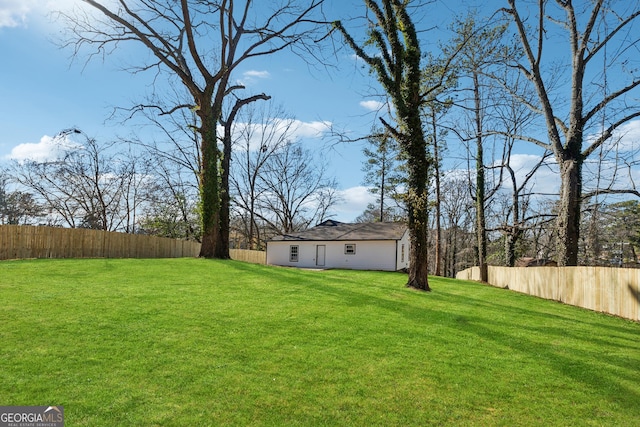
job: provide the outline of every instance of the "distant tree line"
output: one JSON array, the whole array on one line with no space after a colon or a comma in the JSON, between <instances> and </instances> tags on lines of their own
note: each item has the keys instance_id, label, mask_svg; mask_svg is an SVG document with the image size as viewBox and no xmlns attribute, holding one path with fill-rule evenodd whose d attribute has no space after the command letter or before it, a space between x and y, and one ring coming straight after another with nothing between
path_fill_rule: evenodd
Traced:
<instances>
[{"instance_id":1,"label":"distant tree line","mask_svg":"<svg viewBox=\"0 0 640 427\"><path fill-rule=\"evenodd\" d=\"M198 164L193 152L187 154L185 145L175 146L176 141L150 145L137 141L100 143L77 128L60 132L55 139L60 148L52 158L15 160L0 172L0 224L44 225L138 233L201 241L202 231L199 213L200 202L197 182ZM335 180L327 175L326 166L316 161L316 156L295 137L297 123L293 118L275 123L259 121L253 124L256 114L266 114L267 110L249 108L242 126L234 136L233 147L234 168L231 177L231 244L237 248L264 249L265 240L275 235L303 230L329 218L331 209L338 200Z\"/></svg>"},{"instance_id":2,"label":"distant tree line","mask_svg":"<svg viewBox=\"0 0 640 427\"><path fill-rule=\"evenodd\" d=\"M419 91L407 85L400 89L420 100L428 170L428 202L425 206L429 216L429 271L451 275L461 266L480 265L482 280L486 280L488 263L513 266L520 256L555 259L561 265L635 263L635 257L615 256L614 243L601 244L598 236L605 236L600 221L607 216L636 204L636 200L618 202L624 198L640 196L635 186L634 171L638 164L638 145L634 143L633 120L640 116L636 101L640 84L638 64L629 52L635 51L640 3L597 0L579 7L560 1L523 3L510 0L487 16L474 11L459 15L450 25L451 39L422 56L422 87ZM360 219L367 220L390 220L403 211L411 224L411 202L415 188L407 168L415 154L402 148L402 134L388 124L390 118L401 124L404 104L393 92L394 74L410 67L411 53L403 17L427 13L429 2L364 1L370 12L368 39L358 44L339 23L338 28L349 44L378 77L393 108L379 118L387 132L374 131L364 152L367 157L365 182L379 198ZM541 172L554 177L559 189L545 190L536 185ZM446 152L460 152L462 146L467 155L452 158ZM636 254L629 234L626 253ZM389 22L403 22L402 29L395 29ZM451 192L457 181L464 191Z\"/></svg>"},{"instance_id":3,"label":"distant tree line","mask_svg":"<svg viewBox=\"0 0 640 427\"><path fill-rule=\"evenodd\" d=\"M84 0L91 13L64 15L69 29L67 43L78 56L87 47L90 56L127 41L145 46L153 59L132 68L133 72L153 70L174 84L174 93L153 93L148 100L124 110L128 117L140 116L154 124L163 137L152 140L98 141L76 129L61 132L57 139L72 142L55 160L14 162L0 178L0 222L31 223L148 233L203 241L203 257L227 258L230 246L260 249L271 235L298 231L329 218L338 199L336 184L317 155L296 138L296 121L274 106L268 93L253 94L232 78L240 63L292 49L311 65L329 66L342 48L359 56L380 84L386 107L378 113L365 146L364 183L377 198L356 220L361 221L407 221L412 235L410 286L428 291L427 272L450 276L469 265L479 265L485 281L488 264L513 265L520 256L554 259L560 264L634 265L638 248L636 229L639 191L635 186L639 147L632 131L640 112L637 101L640 82L638 56L640 1L595 0L578 5L564 1L505 2L483 12L463 9L432 41L433 30L420 29L435 4L427 1L365 0L360 18L342 21L326 15L325 0L287 0L262 10L257 2L215 1L121 0L119 8L106 1ZM556 187L540 187L549 176Z\"/></svg>"}]
</instances>

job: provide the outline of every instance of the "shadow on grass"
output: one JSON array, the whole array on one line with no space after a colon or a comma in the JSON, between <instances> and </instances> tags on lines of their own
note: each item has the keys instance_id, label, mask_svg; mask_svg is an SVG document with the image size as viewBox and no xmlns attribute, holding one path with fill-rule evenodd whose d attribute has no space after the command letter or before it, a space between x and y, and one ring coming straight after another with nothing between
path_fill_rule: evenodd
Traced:
<instances>
[{"instance_id":1,"label":"shadow on grass","mask_svg":"<svg viewBox=\"0 0 640 427\"><path fill-rule=\"evenodd\" d=\"M438 291L437 284L433 293L417 293L405 287L396 289L417 297L400 300L373 295L368 283L358 283L359 273L354 273L355 279L339 278L335 285L330 284L332 271L320 272L237 263L233 267L239 271L253 274L266 275L276 283L296 281L308 292L317 292L336 298L347 307L354 308L373 306L392 312L409 322L426 327L437 321L439 328L448 328L455 334L472 334L506 351L516 352L523 355L533 363L543 364L575 382L596 390L606 390L606 397L627 409L637 411L640 398L638 391L625 385L625 381L633 383L639 380L637 373L640 360L624 355L639 348L637 337L632 330L607 324L611 319L601 322L585 322L584 316L573 318L555 313L501 303L455 292ZM438 336L439 345L447 346L447 336ZM487 292L511 292L488 287ZM606 355L594 348L594 344L606 349ZM455 281L442 281L448 286L458 286ZM608 339L607 335L613 330L618 334ZM606 365L617 368L607 370Z\"/></svg>"},{"instance_id":2,"label":"shadow on grass","mask_svg":"<svg viewBox=\"0 0 640 427\"><path fill-rule=\"evenodd\" d=\"M630 410L638 410L638 401L640 394L635 390L625 385L625 381L635 383L639 380L638 375L625 375L609 370L603 370L604 365L614 365L628 373L637 373L638 360L621 357L614 357L600 353L596 350L588 351L574 349L573 354L561 354L561 352L569 353L572 348L556 343L571 339L580 343L579 348L583 344L590 345L593 341L587 337L573 334L569 330L554 328L523 328L530 333L550 333L558 338L544 343L528 338L526 334L521 334L517 336L507 331L512 331L513 326L504 324L496 325L492 323L487 327L487 320L475 317L465 328L466 332L471 332L484 339L506 347L513 351L528 355L563 375L594 390L606 390L608 398ZM608 351L616 353L618 345L605 343L608 347Z\"/></svg>"},{"instance_id":3,"label":"shadow on grass","mask_svg":"<svg viewBox=\"0 0 640 427\"><path fill-rule=\"evenodd\" d=\"M493 301L488 301L466 295L456 294L457 297L471 301L478 304L484 304L488 307L498 307L505 312L512 312L519 315L531 315L538 316L543 315L549 319L555 319L560 321L573 323L577 325L582 325L587 324L595 328L607 329L619 333L628 333L628 329L614 325L588 321L583 318L579 320L574 318L555 313L549 312L552 310L539 311L531 310L520 306L518 307L509 306ZM528 298L532 298L537 300L544 301L549 304L559 304L563 306L587 312L591 312L595 313L595 311L584 308L566 304L560 301L550 300L518 292L512 290L494 287L490 285L473 282L472 285L479 286L483 286L499 292L505 292L514 294ZM598 313L601 315L609 317L617 317L606 313ZM631 322L631 320L619 318L626 322ZM463 287L467 285L459 285Z\"/></svg>"}]
</instances>

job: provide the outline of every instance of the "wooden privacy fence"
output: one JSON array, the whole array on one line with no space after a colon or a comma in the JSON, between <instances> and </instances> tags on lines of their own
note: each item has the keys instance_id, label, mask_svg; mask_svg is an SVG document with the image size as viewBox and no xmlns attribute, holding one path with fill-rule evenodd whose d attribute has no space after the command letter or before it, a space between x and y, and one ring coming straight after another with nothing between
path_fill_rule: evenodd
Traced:
<instances>
[{"instance_id":1,"label":"wooden privacy fence","mask_svg":"<svg viewBox=\"0 0 640 427\"><path fill-rule=\"evenodd\" d=\"M502 267L488 266L488 281L491 285L573 305L630 319L640 322L640 269L633 269L598 267ZM473 267L457 273L456 278L466 280L480 280L480 274L479 267Z\"/></svg>"},{"instance_id":2,"label":"wooden privacy fence","mask_svg":"<svg viewBox=\"0 0 640 427\"><path fill-rule=\"evenodd\" d=\"M34 226L0 225L0 260L13 259L40 258L164 258L195 257L199 256L201 244L197 242L142 235L129 234L96 230L60 228L56 227ZM230 249L231 259L258 264L266 264L266 252L240 249Z\"/></svg>"},{"instance_id":3,"label":"wooden privacy fence","mask_svg":"<svg viewBox=\"0 0 640 427\"><path fill-rule=\"evenodd\" d=\"M99 230L59 228L55 227L35 226L0 225L0 259L49 258L163 258L198 257L200 250L200 243L152 236L100 231Z\"/></svg>"},{"instance_id":4,"label":"wooden privacy fence","mask_svg":"<svg viewBox=\"0 0 640 427\"><path fill-rule=\"evenodd\" d=\"M241 249L230 249L230 257L234 260L242 261L257 264L266 264L266 252L264 251L249 250Z\"/></svg>"}]
</instances>

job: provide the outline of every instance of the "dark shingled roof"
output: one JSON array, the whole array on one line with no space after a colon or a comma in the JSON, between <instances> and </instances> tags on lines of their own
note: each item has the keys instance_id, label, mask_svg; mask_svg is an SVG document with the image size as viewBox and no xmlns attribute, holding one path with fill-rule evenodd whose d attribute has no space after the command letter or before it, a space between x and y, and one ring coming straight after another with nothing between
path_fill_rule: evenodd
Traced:
<instances>
[{"instance_id":1,"label":"dark shingled roof","mask_svg":"<svg viewBox=\"0 0 640 427\"><path fill-rule=\"evenodd\" d=\"M341 223L333 220L329 220L307 230L274 237L270 241L351 241L374 240L400 240L403 236L407 229L406 225L402 223Z\"/></svg>"}]
</instances>

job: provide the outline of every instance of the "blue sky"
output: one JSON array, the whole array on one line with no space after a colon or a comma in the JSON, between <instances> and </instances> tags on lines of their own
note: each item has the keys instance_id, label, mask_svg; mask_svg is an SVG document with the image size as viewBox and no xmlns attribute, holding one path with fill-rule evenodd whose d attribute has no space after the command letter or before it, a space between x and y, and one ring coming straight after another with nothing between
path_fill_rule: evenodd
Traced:
<instances>
[{"instance_id":1,"label":"blue sky","mask_svg":"<svg viewBox=\"0 0 640 427\"><path fill-rule=\"evenodd\" d=\"M99 140L109 140L117 136L128 136L131 131L116 120L107 120L115 107L125 107L141 101L151 90L152 74L132 75L122 69L134 56L147 53L131 44L104 59L95 58L88 62L84 56L72 60L72 50L59 48L53 41L63 32L60 24L51 21L49 13L54 9L71 7L75 0L0 0L0 50L4 64L0 68L0 162L10 157L43 156L52 148L51 138L63 129L76 127ZM366 70L360 70L352 55L345 51L340 60L341 68L328 71L312 69L297 57L282 55L267 60L247 62L234 77L245 83L253 93L265 92L300 122L301 130L307 134L314 129L321 129L329 123L336 128L349 130L358 136L369 130L375 118L373 111L378 102L371 94L374 82ZM372 198L362 186L362 144L339 144L325 132L321 138L306 138L305 143L312 147L325 147L322 154L331 162L330 174L336 175L345 202L337 208L338 220L350 221L363 211ZM335 1L343 8L348 3Z\"/></svg>"},{"instance_id":2,"label":"blue sky","mask_svg":"<svg viewBox=\"0 0 640 427\"><path fill-rule=\"evenodd\" d=\"M80 0L0 0L0 51L3 63L0 67L0 162L10 157L45 156L52 149L51 138L63 129L77 127L98 140L110 141L119 136L128 137L134 129L108 118L115 107L125 107L142 101L152 88L152 74L133 75L121 69L128 63L134 63L145 51L130 44L101 60L97 57L87 63L85 55L71 60L72 50L59 48L51 41L61 34L62 27L47 16L52 10L70 8ZM280 54L276 57L248 62L239 69L235 78L245 83L252 93L265 92L300 122L300 130L305 132L304 143L322 151L322 156L330 162L330 174L337 178L344 202L335 209L338 220L351 221L374 199L362 185L362 143L339 144L325 132L320 132L318 138L308 137L330 123L334 128L350 130L353 136L363 136L372 126L380 99L374 96L379 90L374 78L358 64L351 53L345 50L338 57L339 67L328 72L320 69L311 69L302 60L290 55ZM461 12L475 2L437 0L428 10L420 26L447 25L455 7ZM327 12L340 18L356 15L365 9L362 0L328 0ZM515 160L521 162L523 171L539 157L525 149ZM539 178L548 188L557 187L557 179L550 173ZM628 132L640 135L640 122L633 122ZM438 32L428 32L430 42L436 44Z\"/></svg>"},{"instance_id":3,"label":"blue sky","mask_svg":"<svg viewBox=\"0 0 640 427\"><path fill-rule=\"evenodd\" d=\"M142 47L129 43L104 58L97 58L87 61L87 56L73 57L71 48L60 48L54 41L61 37L63 25L51 19L51 11L66 10L81 4L81 0L0 0L0 51L4 65L0 67L0 162L13 158L35 157L46 158L55 147L51 139L61 130L76 127L100 141L110 141L119 137L129 137L136 127L133 123L128 126L109 118L115 107L127 107L143 101L153 88L153 73L133 75L122 69L148 54ZM327 124L356 138L365 135L374 123L378 125L375 111L379 110L381 99L374 95L381 92L376 81L348 49L344 49L337 58L338 66L327 70L310 68L306 63L293 55L279 54L275 57L245 62L234 77L245 84L252 93L264 92L298 120L305 144L321 151L321 156L330 163L329 173L337 179L343 202L334 210L337 220L352 221L375 199L362 185L363 143L340 143L326 131ZM340 20L364 13L363 0L328 0L325 12ZM448 2L437 0L439 13L451 14ZM318 137L307 137L315 132Z\"/></svg>"}]
</instances>

